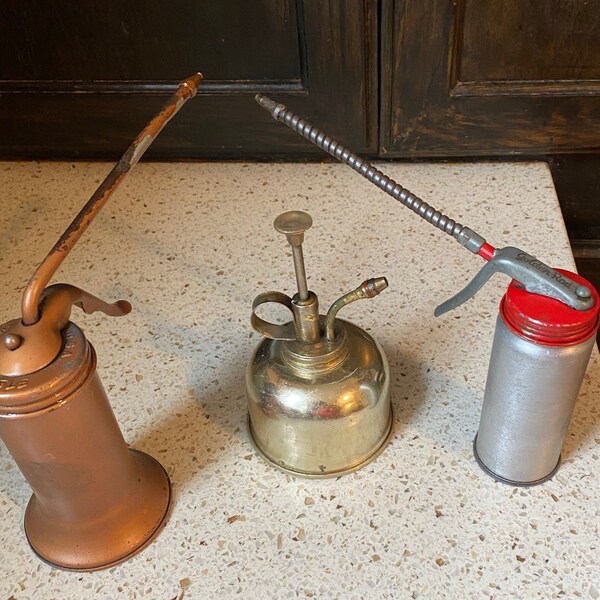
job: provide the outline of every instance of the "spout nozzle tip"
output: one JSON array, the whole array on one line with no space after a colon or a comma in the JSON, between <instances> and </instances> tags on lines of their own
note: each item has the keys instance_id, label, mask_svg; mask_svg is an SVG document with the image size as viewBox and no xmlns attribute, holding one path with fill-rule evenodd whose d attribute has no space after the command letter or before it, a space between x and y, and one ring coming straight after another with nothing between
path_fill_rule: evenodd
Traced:
<instances>
[{"instance_id":1,"label":"spout nozzle tip","mask_svg":"<svg viewBox=\"0 0 600 600\"><path fill-rule=\"evenodd\" d=\"M379 294L387 288L389 284L387 278L383 277L379 277L366 280L361 286L366 293L367 297L371 298Z\"/></svg>"},{"instance_id":2,"label":"spout nozzle tip","mask_svg":"<svg viewBox=\"0 0 600 600\"><path fill-rule=\"evenodd\" d=\"M380 277L375 279L375 283L376 287L379 287L379 291L383 291L385 289L389 286L389 283L386 277Z\"/></svg>"},{"instance_id":3,"label":"spout nozzle tip","mask_svg":"<svg viewBox=\"0 0 600 600\"><path fill-rule=\"evenodd\" d=\"M277 118L278 113L286 107L263 94L259 93L255 95L255 100L261 107L270 112L273 117Z\"/></svg>"},{"instance_id":4,"label":"spout nozzle tip","mask_svg":"<svg viewBox=\"0 0 600 600\"><path fill-rule=\"evenodd\" d=\"M192 97L196 95L199 86L203 79L203 74L200 72L198 72L193 75L189 77L182 81L180 85L188 88L191 92Z\"/></svg>"}]
</instances>

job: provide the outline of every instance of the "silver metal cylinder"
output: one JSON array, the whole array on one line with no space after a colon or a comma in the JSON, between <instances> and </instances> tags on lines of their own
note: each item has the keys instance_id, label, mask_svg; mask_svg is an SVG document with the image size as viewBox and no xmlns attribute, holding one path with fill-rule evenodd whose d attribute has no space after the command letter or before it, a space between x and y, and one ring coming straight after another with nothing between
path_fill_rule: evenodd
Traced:
<instances>
[{"instance_id":1,"label":"silver metal cylinder","mask_svg":"<svg viewBox=\"0 0 600 600\"><path fill-rule=\"evenodd\" d=\"M594 334L581 343L564 346L545 345L524 339L510 330L500 314L497 320L485 391L479 430L474 442L474 453L481 467L496 480L515 485L535 485L552 477L558 468L562 446L595 340Z\"/></svg>"}]
</instances>

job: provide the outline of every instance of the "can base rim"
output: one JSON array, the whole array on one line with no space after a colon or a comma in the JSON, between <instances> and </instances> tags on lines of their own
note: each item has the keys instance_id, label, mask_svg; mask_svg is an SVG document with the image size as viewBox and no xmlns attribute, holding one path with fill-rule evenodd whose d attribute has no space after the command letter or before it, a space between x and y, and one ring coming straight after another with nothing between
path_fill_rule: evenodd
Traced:
<instances>
[{"instance_id":1,"label":"can base rim","mask_svg":"<svg viewBox=\"0 0 600 600\"><path fill-rule=\"evenodd\" d=\"M537 480L526 482L510 480L499 475L494 472L486 466L478 454L476 446L477 438L477 434L473 441L473 454L480 468L489 476L496 481L508 485L516 487L532 487L543 483L551 479L555 475L559 468L561 463L561 457L560 455L556 465L549 474Z\"/></svg>"},{"instance_id":2,"label":"can base rim","mask_svg":"<svg viewBox=\"0 0 600 600\"><path fill-rule=\"evenodd\" d=\"M26 538L32 551L41 561L50 566L68 572L89 573L109 569L127 561L132 557L146 549L159 535L165 527L173 509L173 493L172 484L166 469L156 458L145 452L132 448L128 448L129 452L138 460L147 461L151 468L156 470L156 474L165 485L165 489L153 500L159 503L161 515L152 529L148 531L142 531L143 536L138 541L137 545L127 552L118 556L112 556L110 551L99 561L94 561L87 564L76 565L59 560L55 560L50 556L41 552L31 539L27 526L27 512L23 524Z\"/></svg>"},{"instance_id":3,"label":"can base rim","mask_svg":"<svg viewBox=\"0 0 600 600\"><path fill-rule=\"evenodd\" d=\"M349 467L323 473L318 473L301 471L286 467L277 462L267 455L263 451L256 441L254 435L250 415L247 415L247 429L250 441L253 448L261 459L278 470L293 476L306 479L330 479L340 477L357 471L366 466L380 456L387 447L395 433L393 408L390 404L390 411L389 422L386 428L386 432L380 444L374 449L372 453L363 460Z\"/></svg>"}]
</instances>

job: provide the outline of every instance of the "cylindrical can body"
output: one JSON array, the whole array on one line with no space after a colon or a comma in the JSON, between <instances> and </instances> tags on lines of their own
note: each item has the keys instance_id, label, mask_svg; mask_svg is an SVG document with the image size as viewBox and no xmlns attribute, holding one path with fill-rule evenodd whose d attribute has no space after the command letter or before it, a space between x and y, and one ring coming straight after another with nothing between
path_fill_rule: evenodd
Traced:
<instances>
[{"instance_id":1,"label":"cylindrical can body","mask_svg":"<svg viewBox=\"0 0 600 600\"><path fill-rule=\"evenodd\" d=\"M536 485L552 477L559 465L561 450L598 330L600 302L597 291L579 274L557 269L582 288L587 287L594 300L592 308L581 312L553 298L528 292L518 281L512 281L500 304L485 390L479 430L474 442L475 457L484 470L496 480L515 485Z\"/></svg>"},{"instance_id":2,"label":"cylindrical can body","mask_svg":"<svg viewBox=\"0 0 600 600\"><path fill-rule=\"evenodd\" d=\"M127 493L128 485L134 474L128 450L97 373L93 369L74 393L53 409L10 418L0 418L0 435L32 489L40 506L50 505L54 519L67 521L91 517L112 509L119 496Z\"/></svg>"},{"instance_id":3,"label":"cylindrical can body","mask_svg":"<svg viewBox=\"0 0 600 600\"><path fill-rule=\"evenodd\" d=\"M155 536L164 520L170 501L170 485L164 469L152 458L127 447L97 373L95 352L79 328L70 323L63 333L63 347L58 357L46 367L29 375L11 379L0 377L0 435L33 490L25 515L25 533L34 550L45 560L63 568L78 570L92 570L116 564L141 548Z\"/></svg>"},{"instance_id":4,"label":"cylindrical can body","mask_svg":"<svg viewBox=\"0 0 600 600\"><path fill-rule=\"evenodd\" d=\"M547 346L524 339L509 329L499 314L497 321L489 367L479 428L475 443L475 453L482 466L495 478L509 483L525 485L539 483L550 477L558 466L561 450L568 426L595 340L593 336L582 343L566 346Z\"/></svg>"}]
</instances>

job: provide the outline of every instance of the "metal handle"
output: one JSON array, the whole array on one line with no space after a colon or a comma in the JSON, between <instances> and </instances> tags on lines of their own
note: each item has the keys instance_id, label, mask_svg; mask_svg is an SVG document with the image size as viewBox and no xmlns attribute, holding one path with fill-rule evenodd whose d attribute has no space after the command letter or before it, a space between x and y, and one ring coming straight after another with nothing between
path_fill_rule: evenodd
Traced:
<instances>
[{"instance_id":1,"label":"metal handle","mask_svg":"<svg viewBox=\"0 0 600 600\"><path fill-rule=\"evenodd\" d=\"M265 337L276 340L285 340L292 341L297 339L295 326L293 321L286 324L277 324L266 321L256 315L255 309L259 306L266 303L277 303L282 305L289 309L294 315L292 300L289 296L280 292L272 291L259 294L254 300L252 307L251 325L259 334Z\"/></svg>"},{"instance_id":2,"label":"metal handle","mask_svg":"<svg viewBox=\"0 0 600 600\"><path fill-rule=\"evenodd\" d=\"M593 306L594 302L591 290L566 277L531 255L515 247L508 247L500 249L496 249L494 255L476 275L468 285L457 294L438 306L434 312L435 316L439 316L459 306L474 296L495 272L503 273L520 282L528 292L543 295L560 301L577 310L588 310Z\"/></svg>"},{"instance_id":3,"label":"metal handle","mask_svg":"<svg viewBox=\"0 0 600 600\"><path fill-rule=\"evenodd\" d=\"M135 165L170 119L176 114L186 101L195 95L203 74L197 73L180 83L178 88L161 110L146 126L135 139L108 175L59 239L32 276L24 292L22 300L22 320L25 325L31 325L39 319L39 304L43 291L56 271L95 217L130 170Z\"/></svg>"}]
</instances>

